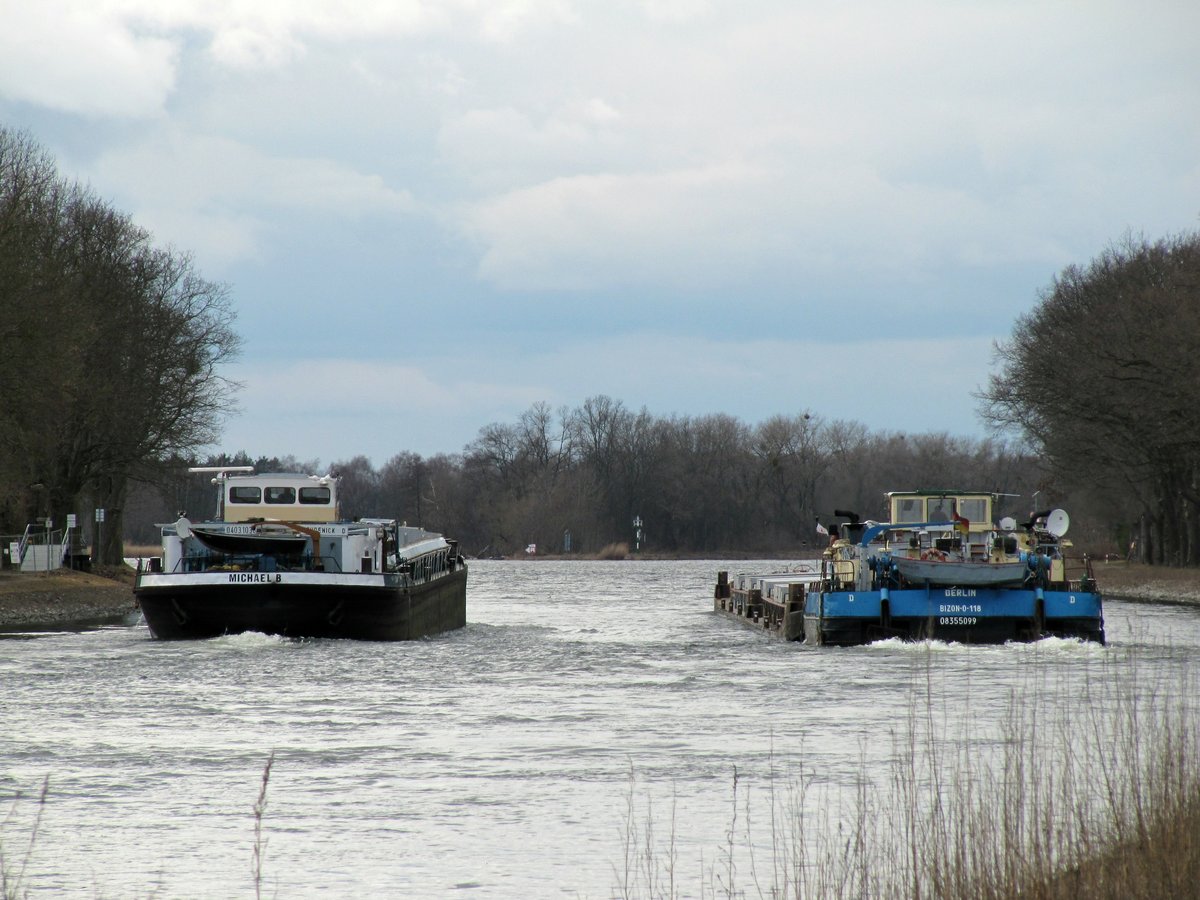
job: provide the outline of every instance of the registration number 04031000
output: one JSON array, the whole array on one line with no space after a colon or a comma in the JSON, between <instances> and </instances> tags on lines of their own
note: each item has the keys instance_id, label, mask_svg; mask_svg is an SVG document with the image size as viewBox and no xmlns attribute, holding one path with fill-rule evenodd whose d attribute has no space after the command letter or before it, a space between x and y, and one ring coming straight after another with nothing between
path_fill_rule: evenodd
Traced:
<instances>
[{"instance_id":1,"label":"registration number 04031000","mask_svg":"<svg viewBox=\"0 0 1200 900\"><path fill-rule=\"evenodd\" d=\"M960 626L977 624L977 617L953 616L945 616L939 618L939 625L956 625Z\"/></svg>"}]
</instances>

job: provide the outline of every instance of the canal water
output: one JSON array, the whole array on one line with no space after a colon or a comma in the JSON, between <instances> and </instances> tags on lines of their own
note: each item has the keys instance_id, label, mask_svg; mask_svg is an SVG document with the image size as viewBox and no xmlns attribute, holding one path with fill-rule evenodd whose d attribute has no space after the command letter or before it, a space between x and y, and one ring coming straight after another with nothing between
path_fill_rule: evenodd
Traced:
<instances>
[{"instance_id":1,"label":"canal water","mask_svg":"<svg viewBox=\"0 0 1200 900\"><path fill-rule=\"evenodd\" d=\"M397 644L286 640L251 634L198 642L155 643L143 625L70 633L24 634L0 639L0 836L5 874L33 896L130 897L355 896L464 897L611 897L631 883L627 842L654 847L655 867L669 870L681 897L718 893L734 844L761 845L776 791L794 777L824 785L826 798L886 779L898 739L913 716L936 715L951 736L968 720L984 734L1026 690L1049 691L1064 710L1110 683L1147 685L1155 693L1196 690L1193 663L1200 652L1200 610L1107 601L1108 648L1056 640L997 648L887 642L858 649L811 649L778 641L711 612L715 571L772 571L779 563L480 561L471 563L467 628L435 639ZM738 860L741 886L755 897L769 878L744 858Z\"/></svg>"}]
</instances>

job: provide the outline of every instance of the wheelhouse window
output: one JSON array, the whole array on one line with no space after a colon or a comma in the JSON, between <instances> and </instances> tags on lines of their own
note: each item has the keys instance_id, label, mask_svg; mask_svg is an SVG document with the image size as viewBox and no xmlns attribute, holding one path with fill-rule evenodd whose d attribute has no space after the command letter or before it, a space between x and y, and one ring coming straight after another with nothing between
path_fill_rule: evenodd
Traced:
<instances>
[{"instance_id":1,"label":"wheelhouse window","mask_svg":"<svg viewBox=\"0 0 1200 900\"><path fill-rule=\"evenodd\" d=\"M928 505L928 521L933 522L948 522L952 520L954 509L954 498L942 497L937 498L930 498Z\"/></svg>"},{"instance_id":2,"label":"wheelhouse window","mask_svg":"<svg viewBox=\"0 0 1200 900\"><path fill-rule=\"evenodd\" d=\"M988 500L984 498L964 498L959 500L958 507L959 514L973 524L990 522L990 515L988 509Z\"/></svg>"},{"instance_id":3,"label":"wheelhouse window","mask_svg":"<svg viewBox=\"0 0 1200 900\"><path fill-rule=\"evenodd\" d=\"M292 487L267 487L265 493L265 502L271 504L294 504L296 499L296 490Z\"/></svg>"},{"instance_id":4,"label":"wheelhouse window","mask_svg":"<svg viewBox=\"0 0 1200 900\"><path fill-rule=\"evenodd\" d=\"M300 504L321 505L329 505L331 498L331 492L329 487L302 487L299 491Z\"/></svg>"},{"instance_id":5,"label":"wheelhouse window","mask_svg":"<svg viewBox=\"0 0 1200 900\"><path fill-rule=\"evenodd\" d=\"M901 497L894 499L895 508L894 523L914 523L924 521L924 502L922 497Z\"/></svg>"},{"instance_id":6,"label":"wheelhouse window","mask_svg":"<svg viewBox=\"0 0 1200 900\"><path fill-rule=\"evenodd\" d=\"M232 486L229 490L228 498L230 503L258 504L261 500L261 491L259 487L251 486Z\"/></svg>"}]
</instances>

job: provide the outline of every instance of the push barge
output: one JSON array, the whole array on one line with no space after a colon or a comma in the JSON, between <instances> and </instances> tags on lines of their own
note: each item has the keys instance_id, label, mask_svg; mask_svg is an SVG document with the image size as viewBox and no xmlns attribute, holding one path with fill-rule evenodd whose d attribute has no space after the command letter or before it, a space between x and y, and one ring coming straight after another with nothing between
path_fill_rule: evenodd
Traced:
<instances>
[{"instance_id":1,"label":"push barge","mask_svg":"<svg viewBox=\"0 0 1200 900\"><path fill-rule=\"evenodd\" d=\"M244 468L190 470L213 473L218 492L217 519L194 524L186 518L161 526L162 555L139 563L133 592L153 637L160 639L204 638L250 631L292 637L412 640L465 626L467 568L454 540L388 519L339 519L336 477L293 474L242 474Z\"/></svg>"},{"instance_id":2,"label":"push barge","mask_svg":"<svg viewBox=\"0 0 1200 900\"><path fill-rule=\"evenodd\" d=\"M1008 516L993 524L994 494L950 491L890 492L890 522L862 521L855 513L836 512L845 522L832 529L830 545L821 558L801 561L786 572L730 575L719 571L713 605L720 613L787 639L818 645L853 646L889 638L912 640L934 639L966 643L999 643L1055 636L1105 643L1102 602L1088 558L1068 557L1068 514L1058 509L1035 513L1020 526Z\"/></svg>"}]
</instances>

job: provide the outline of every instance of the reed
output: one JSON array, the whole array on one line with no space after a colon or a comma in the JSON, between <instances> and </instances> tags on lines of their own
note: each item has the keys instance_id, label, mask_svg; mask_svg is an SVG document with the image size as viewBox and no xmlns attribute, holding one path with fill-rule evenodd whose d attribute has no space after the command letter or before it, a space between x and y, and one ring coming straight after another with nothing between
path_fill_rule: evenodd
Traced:
<instances>
[{"instance_id":1,"label":"reed","mask_svg":"<svg viewBox=\"0 0 1200 900\"><path fill-rule=\"evenodd\" d=\"M50 778L46 776L34 801L32 820L28 825L20 826L20 830L25 831L24 847L15 860L10 859L6 851L3 834L20 815L22 796L16 795L0 826L0 896L5 900L14 900L28 896L28 891L24 886L26 872L34 851L45 808Z\"/></svg>"},{"instance_id":2,"label":"reed","mask_svg":"<svg viewBox=\"0 0 1200 900\"><path fill-rule=\"evenodd\" d=\"M253 865L254 886L256 900L261 900L262 893L263 869L265 858L267 840L263 833L263 822L267 805L267 791L275 754L272 750L263 769L258 797L254 806L254 832Z\"/></svg>"},{"instance_id":3,"label":"reed","mask_svg":"<svg viewBox=\"0 0 1200 900\"><path fill-rule=\"evenodd\" d=\"M936 664L927 655L923 677L913 688L906 718L893 736L887 776L870 780L864 754L857 780L848 788L814 790L815 772L801 771L780 784L768 773L759 803L751 803L749 779L735 768L732 777L733 802L723 843L703 867L699 886L642 875L656 851L644 845L639 851L641 864L621 886L621 897L907 898L916 900L1118 898L1172 898L1194 896L1200 875L1200 724L1194 703L1195 686L1189 670L1174 684L1131 684L1129 670L1104 665L1079 698L1065 696L1034 663L1026 684L1012 691L999 724L940 716ZM769 839L764 842L751 811L768 810Z\"/></svg>"}]
</instances>

